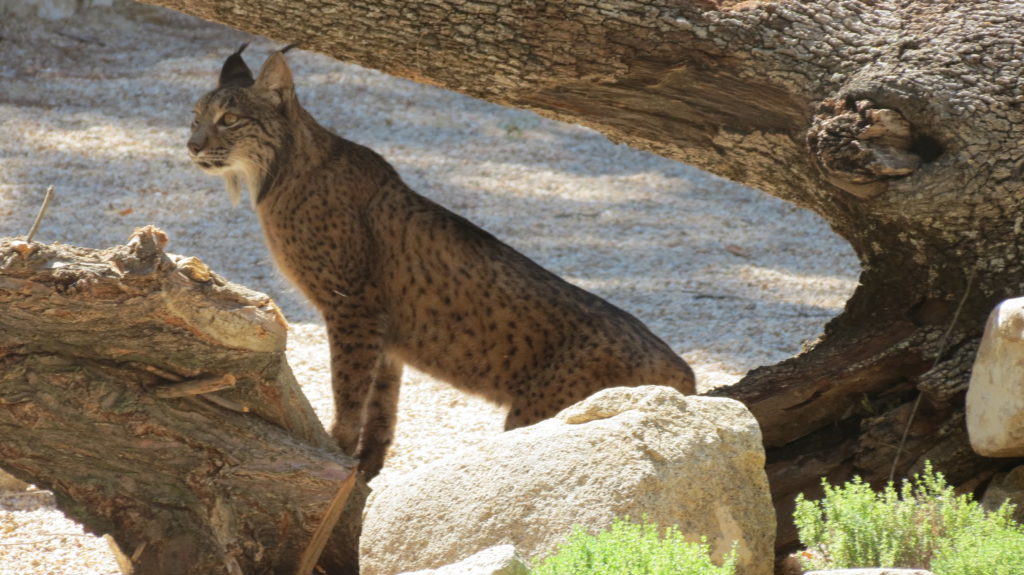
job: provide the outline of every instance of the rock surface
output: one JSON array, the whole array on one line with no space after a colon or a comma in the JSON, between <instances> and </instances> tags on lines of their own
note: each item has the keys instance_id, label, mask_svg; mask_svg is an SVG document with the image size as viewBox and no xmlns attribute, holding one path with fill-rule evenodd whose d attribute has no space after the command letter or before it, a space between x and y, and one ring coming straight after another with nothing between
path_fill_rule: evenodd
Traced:
<instances>
[{"instance_id":1,"label":"rock surface","mask_svg":"<svg viewBox=\"0 0 1024 575\"><path fill-rule=\"evenodd\" d=\"M1024 465L1020 465L1005 474L997 474L991 481L982 498L981 503L984 508L989 511L994 511L1008 501L1016 506L1013 516L1016 521L1024 523Z\"/></svg>"},{"instance_id":2,"label":"rock surface","mask_svg":"<svg viewBox=\"0 0 1024 575\"><path fill-rule=\"evenodd\" d=\"M989 457L1009 457L1024 456L1024 297L1002 301L990 315L976 357L966 399L966 420L972 448L981 455Z\"/></svg>"},{"instance_id":3,"label":"rock surface","mask_svg":"<svg viewBox=\"0 0 1024 575\"><path fill-rule=\"evenodd\" d=\"M644 515L661 526L676 525L690 540L705 535L718 559L738 541L739 575L771 575L775 521L768 489L760 431L754 418L742 404L729 399L682 395L669 387L610 388L566 409L551 420L503 434L406 475L401 484L391 484L372 494L367 504L360 547L362 575L382 575L446 565L493 545L512 544L529 559L549 555L577 523L595 531L608 527L614 517L628 516L638 521Z\"/></svg>"},{"instance_id":4,"label":"rock surface","mask_svg":"<svg viewBox=\"0 0 1024 575\"><path fill-rule=\"evenodd\" d=\"M457 563L436 569L430 569L406 573L401 575L529 575L529 570L525 562L512 545L499 545L479 552Z\"/></svg>"}]
</instances>

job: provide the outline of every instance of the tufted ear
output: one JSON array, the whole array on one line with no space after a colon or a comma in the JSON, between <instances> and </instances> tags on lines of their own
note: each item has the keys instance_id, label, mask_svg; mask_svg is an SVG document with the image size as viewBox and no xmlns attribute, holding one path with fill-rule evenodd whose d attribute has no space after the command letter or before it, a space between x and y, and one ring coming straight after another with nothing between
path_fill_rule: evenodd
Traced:
<instances>
[{"instance_id":1,"label":"tufted ear","mask_svg":"<svg viewBox=\"0 0 1024 575\"><path fill-rule=\"evenodd\" d=\"M227 86L247 87L253 85L254 81L253 76L251 71L242 58L241 54L249 44L246 42L241 45L236 52L232 54L226 59L221 71L218 83L218 88L229 87Z\"/></svg>"},{"instance_id":2,"label":"tufted ear","mask_svg":"<svg viewBox=\"0 0 1024 575\"><path fill-rule=\"evenodd\" d=\"M269 56L263 65L259 73L256 83L257 88L274 92L283 99L286 94L293 93L294 88L293 77L283 55L286 50L293 46L289 46L282 50L274 53Z\"/></svg>"}]
</instances>

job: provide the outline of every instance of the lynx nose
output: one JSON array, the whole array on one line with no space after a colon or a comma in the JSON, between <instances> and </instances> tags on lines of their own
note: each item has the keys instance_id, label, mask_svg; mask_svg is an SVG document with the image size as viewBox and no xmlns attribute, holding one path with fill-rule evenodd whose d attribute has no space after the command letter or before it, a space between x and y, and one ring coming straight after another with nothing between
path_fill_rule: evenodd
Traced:
<instances>
[{"instance_id":1,"label":"lynx nose","mask_svg":"<svg viewBox=\"0 0 1024 575\"><path fill-rule=\"evenodd\" d=\"M187 147L188 151L193 155L197 155L205 146L205 141L201 139L194 136L188 140Z\"/></svg>"}]
</instances>

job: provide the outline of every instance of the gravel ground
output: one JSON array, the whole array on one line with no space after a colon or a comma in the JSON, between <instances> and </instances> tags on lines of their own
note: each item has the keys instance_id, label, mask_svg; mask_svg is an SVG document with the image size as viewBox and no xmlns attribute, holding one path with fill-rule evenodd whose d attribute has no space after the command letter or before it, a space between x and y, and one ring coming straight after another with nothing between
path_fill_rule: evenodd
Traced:
<instances>
[{"instance_id":1,"label":"gravel ground","mask_svg":"<svg viewBox=\"0 0 1024 575\"><path fill-rule=\"evenodd\" d=\"M600 134L384 75L300 51L289 52L301 100L320 121L345 137L372 147L389 159L413 188L464 215L560 275L637 315L693 365L703 390L736 382L747 370L792 356L841 308L856 284L856 261L849 247L813 214L686 166L611 143ZM92 9L73 19L54 22L19 17L0 20L0 237L26 233L48 184L58 193L37 239L101 248L125 241L135 227L153 223L170 234L169 252L197 256L227 278L274 296L291 322L289 360L325 424L332 418L325 334L317 314L274 270L251 209L231 207L221 184L189 165L184 148L193 104L214 82L222 60L244 40L253 41L247 55L255 68L274 43L151 7L129 6L118 10ZM56 510L49 492L31 491L0 496L0 574L115 575L118 570L103 540L87 534ZM396 443L377 484L398 480L403 472L500 431L503 412L413 371L406 373Z\"/></svg>"}]
</instances>

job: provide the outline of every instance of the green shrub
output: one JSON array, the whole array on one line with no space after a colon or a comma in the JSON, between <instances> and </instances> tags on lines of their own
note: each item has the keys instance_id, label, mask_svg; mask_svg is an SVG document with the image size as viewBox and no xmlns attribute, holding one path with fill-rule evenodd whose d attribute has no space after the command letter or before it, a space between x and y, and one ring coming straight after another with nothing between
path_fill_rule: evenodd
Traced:
<instances>
[{"instance_id":1,"label":"green shrub","mask_svg":"<svg viewBox=\"0 0 1024 575\"><path fill-rule=\"evenodd\" d=\"M794 518L802 543L808 548L803 559L804 567L810 569L836 569L862 567L899 567L929 569L937 575L1004 575L1024 573L1024 529L1011 519L1012 505L1005 505L994 513L987 513L967 495L957 496L941 475L926 464L925 472L903 483L898 491L891 483L879 494L857 477L843 486L833 488L823 480L824 498L818 501L809 501L798 495Z\"/></svg>"},{"instance_id":2,"label":"green shrub","mask_svg":"<svg viewBox=\"0 0 1024 575\"><path fill-rule=\"evenodd\" d=\"M531 571L531 575L733 575L735 571L735 551L728 553L722 566L717 566L710 560L710 547L703 538L700 543L687 542L675 526L665 528L663 536L659 536L658 526L645 520L643 524L631 523L627 520L616 519L608 530L592 535L577 525L555 554L543 560Z\"/></svg>"},{"instance_id":3,"label":"green shrub","mask_svg":"<svg viewBox=\"0 0 1024 575\"><path fill-rule=\"evenodd\" d=\"M937 550L930 569L937 575L1021 575L1024 571L1024 533L1017 529L970 529L958 536L953 544L941 547Z\"/></svg>"}]
</instances>

